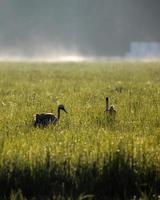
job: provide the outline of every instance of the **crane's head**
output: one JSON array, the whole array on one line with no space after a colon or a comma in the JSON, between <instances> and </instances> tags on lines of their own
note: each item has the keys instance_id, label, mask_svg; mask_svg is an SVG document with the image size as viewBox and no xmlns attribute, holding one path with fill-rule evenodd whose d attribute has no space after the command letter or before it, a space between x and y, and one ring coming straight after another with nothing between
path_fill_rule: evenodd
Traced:
<instances>
[{"instance_id":1,"label":"crane's head","mask_svg":"<svg viewBox=\"0 0 160 200\"><path fill-rule=\"evenodd\" d=\"M59 110L62 110L67 113L67 110L66 112L65 108L63 104L60 104L58 107Z\"/></svg>"}]
</instances>

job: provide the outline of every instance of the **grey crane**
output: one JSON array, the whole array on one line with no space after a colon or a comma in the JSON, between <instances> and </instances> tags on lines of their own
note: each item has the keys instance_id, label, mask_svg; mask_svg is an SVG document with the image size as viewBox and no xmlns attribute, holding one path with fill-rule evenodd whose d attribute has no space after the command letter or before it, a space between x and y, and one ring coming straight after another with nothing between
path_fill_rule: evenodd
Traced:
<instances>
[{"instance_id":1,"label":"grey crane","mask_svg":"<svg viewBox=\"0 0 160 200\"><path fill-rule=\"evenodd\" d=\"M112 105L109 109L109 97L106 97L106 108L105 112L108 113L110 114L108 115L115 116L116 115L116 111Z\"/></svg>"},{"instance_id":2,"label":"grey crane","mask_svg":"<svg viewBox=\"0 0 160 200\"><path fill-rule=\"evenodd\" d=\"M55 124L60 118L60 111L62 110L67 113L67 111L65 109L63 104L62 104L58 106L58 114L57 116L52 113L47 113L35 114L34 117L34 126L36 127L42 125L42 126L46 126L50 124Z\"/></svg>"}]
</instances>

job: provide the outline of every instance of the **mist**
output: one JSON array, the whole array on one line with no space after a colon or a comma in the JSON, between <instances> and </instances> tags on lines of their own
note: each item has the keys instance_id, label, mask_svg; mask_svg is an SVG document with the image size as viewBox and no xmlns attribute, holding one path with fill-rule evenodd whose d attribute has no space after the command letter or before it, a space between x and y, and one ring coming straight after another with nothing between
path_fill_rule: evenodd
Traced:
<instances>
[{"instance_id":1,"label":"mist","mask_svg":"<svg viewBox=\"0 0 160 200\"><path fill-rule=\"evenodd\" d=\"M75 60L82 61L86 59L115 57L124 57L129 50L131 42L160 42L160 11L160 0L76 0L5 0L0 0L0 59L5 60L14 59L19 60L23 59L38 60Z\"/></svg>"}]
</instances>

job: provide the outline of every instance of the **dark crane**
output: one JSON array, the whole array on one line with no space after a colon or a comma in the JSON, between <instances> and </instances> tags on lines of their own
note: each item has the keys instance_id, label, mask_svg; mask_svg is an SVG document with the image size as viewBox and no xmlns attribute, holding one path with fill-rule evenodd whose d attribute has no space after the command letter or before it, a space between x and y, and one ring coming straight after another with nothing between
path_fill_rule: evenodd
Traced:
<instances>
[{"instance_id":1,"label":"dark crane","mask_svg":"<svg viewBox=\"0 0 160 200\"><path fill-rule=\"evenodd\" d=\"M49 125L50 124L55 124L60 118L60 111L62 110L67 113L67 112L64 107L65 106L61 104L61 105L58 106L58 114L57 116L52 113L47 113L35 114L34 117L34 126L36 127L40 125L45 126Z\"/></svg>"},{"instance_id":2,"label":"dark crane","mask_svg":"<svg viewBox=\"0 0 160 200\"><path fill-rule=\"evenodd\" d=\"M106 108L105 112L109 114L111 116L115 116L116 115L116 111L112 105L109 109L109 99L110 98L106 97Z\"/></svg>"}]
</instances>

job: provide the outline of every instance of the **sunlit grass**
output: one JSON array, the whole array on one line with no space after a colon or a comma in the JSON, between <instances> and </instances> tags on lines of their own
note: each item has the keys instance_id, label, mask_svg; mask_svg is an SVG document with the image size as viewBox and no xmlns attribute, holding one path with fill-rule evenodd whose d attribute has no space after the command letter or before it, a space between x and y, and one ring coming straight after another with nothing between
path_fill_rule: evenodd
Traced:
<instances>
[{"instance_id":1,"label":"sunlit grass","mask_svg":"<svg viewBox=\"0 0 160 200\"><path fill-rule=\"evenodd\" d=\"M148 195L158 191L159 185L153 185L160 183L160 105L159 97L160 95L160 63L129 63L125 62L115 63L111 62L105 63L69 63L65 64L29 63L0 63L0 106L1 110L0 119L0 184L7 183L6 179L3 180L3 176L7 176L10 182L12 178L14 169L18 170L22 174L25 169L29 170L33 177L36 175L35 169L45 168L48 162L51 169L57 165L59 169L66 161L70 168L70 176L76 181L75 172L80 165L90 166L96 164L96 170L99 170L97 177L103 174L104 166L109 166L114 169L113 164L117 162L117 155L130 167L139 179L140 184L146 185L150 184L150 192L146 191L148 186L142 186L139 190L143 192L148 192ZM57 105L61 103L65 105L68 115L62 112L60 121L55 126L51 125L46 128L33 128L33 113L52 112L57 113ZM115 121L110 120L104 112L105 108L105 97L110 96L110 104L114 105L117 111L117 115ZM152 178L155 179L150 183L146 183L148 175L148 170L155 172ZM18 185L13 180L13 189L21 188L21 180L18 180ZM87 191L87 187L86 190L75 189L76 196ZM59 190L60 195L75 195L73 192L62 194ZM11 183L6 193L12 189ZM104 174L100 179L106 179ZM112 174L109 175L113 183ZM89 192L95 192L91 188ZM122 170L125 165L122 163ZM44 172L43 176L47 176Z\"/></svg>"}]
</instances>

